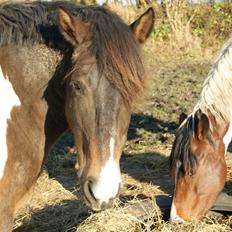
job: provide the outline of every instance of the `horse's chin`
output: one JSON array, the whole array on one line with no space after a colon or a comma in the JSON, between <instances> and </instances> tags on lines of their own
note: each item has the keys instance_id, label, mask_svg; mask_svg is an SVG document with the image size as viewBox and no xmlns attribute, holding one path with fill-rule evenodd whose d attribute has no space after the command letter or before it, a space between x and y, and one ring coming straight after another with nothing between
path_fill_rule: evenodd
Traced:
<instances>
[{"instance_id":1,"label":"horse's chin","mask_svg":"<svg viewBox=\"0 0 232 232\"><path fill-rule=\"evenodd\" d=\"M111 201L107 203L103 202L104 203L94 202L90 201L84 194L83 197L84 201L88 208L90 208L92 211L97 212L108 209L113 208L114 204L114 200L109 200Z\"/></svg>"},{"instance_id":2,"label":"horse's chin","mask_svg":"<svg viewBox=\"0 0 232 232\"><path fill-rule=\"evenodd\" d=\"M113 208L114 204L114 201L113 200L108 203L104 203L96 205L91 205L90 208L95 212L97 212L108 209Z\"/></svg>"}]
</instances>

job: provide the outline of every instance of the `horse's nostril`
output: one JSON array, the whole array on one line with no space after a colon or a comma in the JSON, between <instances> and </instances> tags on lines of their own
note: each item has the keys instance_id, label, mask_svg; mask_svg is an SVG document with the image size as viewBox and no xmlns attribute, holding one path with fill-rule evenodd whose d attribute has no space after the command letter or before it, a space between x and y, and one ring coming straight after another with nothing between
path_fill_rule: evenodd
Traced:
<instances>
[{"instance_id":1,"label":"horse's nostril","mask_svg":"<svg viewBox=\"0 0 232 232\"><path fill-rule=\"evenodd\" d=\"M93 178L89 178L91 179L88 179L88 190L90 195L93 199L97 201L97 199L96 199L92 190L92 187L95 181Z\"/></svg>"},{"instance_id":2,"label":"horse's nostril","mask_svg":"<svg viewBox=\"0 0 232 232\"><path fill-rule=\"evenodd\" d=\"M92 189L93 184L95 183L95 179L91 177L87 177L89 178L85 181L83 188L84 186L84 193L86 197L86 198L89 202L91 205L95 202L97 201L97 200L94 195Z\"/></svg>"},{"instance_id":3,"label":"horse's nostril","mask_svg":"<svg viewBox=\"0 0 232 232\"><path fill-rule=\"evenodd\" d=\"M118 188L113 188L113 191L108 191L110 190L106 188L102 188L104 187L100 182L100 184L97 182L98 180L92 177L88 177L86 181L84 182L83 189L84 195L88 205L94 210L97 211L109 208L112 208L114 203L114 199L117 197L119 193L120 185L118 185Z\"/></svg>"}]
</instances>

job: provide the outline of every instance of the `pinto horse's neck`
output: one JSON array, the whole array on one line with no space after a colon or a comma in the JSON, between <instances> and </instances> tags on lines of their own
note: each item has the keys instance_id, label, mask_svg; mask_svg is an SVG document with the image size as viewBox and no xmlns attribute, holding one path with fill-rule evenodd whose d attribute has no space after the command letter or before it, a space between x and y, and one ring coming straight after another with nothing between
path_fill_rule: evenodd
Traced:
<instances>
[{"instance_id":1,"label":"pinto horse's neck","mask_svg":"<svg viewBox=\"0 0 232 232\"><path fill-rule=\"evenodd\" d=\"M35 181L40 173L44 158L53 144L62 133L67 129L67 125L64 113L64 97L62 84L60 78L64 76L65 68L64 57L53 50L48 48L44 45L35 44L32 46L7 46L0 48L0 105L1 109L0 122L0 153L1 157L0 164L0 198L1 202L0 209L1 213L0 220L0 231L10 231L7 226L10 226L12 222L6 220L11 220L13 215L26 199L25 194ZM6 230L4 226L6 223Z\"/></svg>"},{"instance_id":2,"label":"pinto horse's neck","mask_svg":"<svg viewBox=\"0 0 232 232\"><path fill-rule=\"evenodd\" d=\"M1 55L4 59L0 57L0 64L3 71L6 75L21 103L21 106L17 109L17 115L15 115L15 120L19 122L21 132L28 134L28 137L37 139L35 135L30 135L32 130L38 133L38 137L44 137L45 145L44 151L39 153L42 155L48 152L52 145L57 139L67 128L67 124L64 111L64 97L65 97L62 79L66 70L67 64L63 61L69 59L43 45L34 45L32 46L22 47L16 46L1 48ZM28 122L27 117L31 117L31 126ZM42 148L44 145L40 144Z\"/></svg>"}]
</instances>

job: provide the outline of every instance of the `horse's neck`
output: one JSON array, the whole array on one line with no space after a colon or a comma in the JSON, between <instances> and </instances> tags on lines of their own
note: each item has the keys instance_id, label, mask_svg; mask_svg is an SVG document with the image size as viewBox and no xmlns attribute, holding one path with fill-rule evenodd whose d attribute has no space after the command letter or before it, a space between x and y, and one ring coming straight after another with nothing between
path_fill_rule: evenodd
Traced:
<instances>
[{"instance_id":1,"label":"horse's neck","mask_svg":"<svg viewBox=\"0 0 232 232\"><path fill-rule=\"evenodd\" d=\"M34 121L37 128L38 133L45 133L45 140L46 145L45 150L48 151L50 147L59 135L66 129L67 125L64 113L64 96L60 79L62 76L62 70L58 70L57 65L61 66L63 56L51 49L49 49L44 45L34 45L32 46L14 46L2 48L0 50L0 64L5 78L7 78L12 85L15 92L21 103L21 114L26 115L32 115ZM20 120L24 123L28 123L21 116Z\"/></svg>"}]
</instances>

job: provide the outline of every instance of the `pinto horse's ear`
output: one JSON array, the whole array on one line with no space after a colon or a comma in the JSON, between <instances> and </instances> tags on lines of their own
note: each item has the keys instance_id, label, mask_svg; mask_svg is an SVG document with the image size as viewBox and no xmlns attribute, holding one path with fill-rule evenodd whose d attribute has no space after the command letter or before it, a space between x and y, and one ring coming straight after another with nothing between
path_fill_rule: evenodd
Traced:
<instances>
[{"instance_id":1,"label":"pinto horse's ear","mask_svg":"<svg viewBox=\"0 0 232 232\"><path fill-rule=\"evenodd\" d=\"M86 22L82 22L84 21L80 18L81 17L75 16L67 12L64 8L60 7L59 6L58 13L59 25L61 32L64 36L67 41L71 42L71 44L75 46L78 44L80 44L87 40L89 40L91 28L90 24Z\"/></svg>"},{"instance_id":2,"label":"pinto horse's ear","mask_svg":"<svg viewBox=\"0 0 232 232\"><path fill-rule=\"evenodd\" d=\"M140 43L144 43L149 36L152 30L154 25L155 15L154 11L152 7L150 7L147 11L140 16L137 20L133 22L130 26L132 30L134 35L136 38Z\"/></svg>"},{"instance_id":3,"label":"pinto horse's ear","mask_svg":"<svg viewBox=\"0 0 232 232\"><path fill-rule=\"evenodd\" d=\"M201 112L203 111L199 110L195 113L194 124L195 124L194 127L195 136L200 140L202 140L206 138L207 133L209 129L209 121L207 115Z\"/></svg>"}]
</instances>

